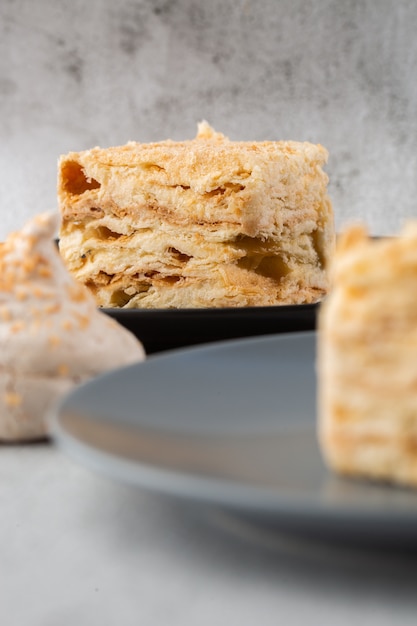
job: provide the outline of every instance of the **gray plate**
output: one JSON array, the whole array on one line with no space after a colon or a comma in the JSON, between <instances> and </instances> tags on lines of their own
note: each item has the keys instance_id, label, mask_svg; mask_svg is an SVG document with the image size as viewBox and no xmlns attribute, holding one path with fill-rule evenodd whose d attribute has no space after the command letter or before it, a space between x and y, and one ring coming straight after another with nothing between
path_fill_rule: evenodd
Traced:
<instances>
[{"instance_id":1,"label":"gray plate","mask_svg":"<svg viewBox=\"0 0 417 626\"><path fill-rule=\"evenodd\" d=\"M185 349L151 357L145 362L108 373L80 387L66 398L53 419L53 436L69 454L85 464L111 476L145 488L221 508L262 524L316 535L417 544L417 493L409 490L339 478L326 469L321 459L315 435L316 406L315 352L316 336L314 331L232 341Z\"/></svg>"}]
</instances>

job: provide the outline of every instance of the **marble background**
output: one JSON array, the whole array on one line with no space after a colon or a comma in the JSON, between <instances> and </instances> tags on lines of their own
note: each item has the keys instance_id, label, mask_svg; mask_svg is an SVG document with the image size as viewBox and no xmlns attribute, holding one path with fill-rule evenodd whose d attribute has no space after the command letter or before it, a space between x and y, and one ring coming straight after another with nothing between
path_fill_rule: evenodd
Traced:
<instances>
[{"instance_id":1,"label":"marble background","mask_svg":"<svg viewBox=\"0 0 417 626\"><path fill-rule=\"evenodd\" d=\"M35 213L56 208L56 164L58 156L66 151L119 144L131 140L185 139L194 136L197 121L203 118L233 139L295 139L323 143L330 152L328 171L338 230L348 221L364 219L373 234L396 233L405 219L417 214L417 77L417 2L413 0L165 0L37 0L0 0L0 239Z\"/></svg>"}]
</instances>

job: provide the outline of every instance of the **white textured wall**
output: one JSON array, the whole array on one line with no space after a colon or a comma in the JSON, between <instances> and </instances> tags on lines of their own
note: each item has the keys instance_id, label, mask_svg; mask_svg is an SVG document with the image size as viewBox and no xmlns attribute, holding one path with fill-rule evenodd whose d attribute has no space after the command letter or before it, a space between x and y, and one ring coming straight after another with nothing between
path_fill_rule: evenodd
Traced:
<instances>
[{"instance_id":1,"label":"white textured wall","mask_svg":"<svg viewBox=\"0 0 417 626\"><path fill-rule=\"evenodd\" d=\"M197 120L204 118L234 139L297 139L323 143L330 152L328 171L338 227L352 218L364 218L375 235L395 232L406 218L417 214L417 4L416 0L71 0L0 0L0 239L34 213L55 207L56 161L60 152L123 143L131 139L143 141L193 137Z\"/></svg>"}]
</instances>

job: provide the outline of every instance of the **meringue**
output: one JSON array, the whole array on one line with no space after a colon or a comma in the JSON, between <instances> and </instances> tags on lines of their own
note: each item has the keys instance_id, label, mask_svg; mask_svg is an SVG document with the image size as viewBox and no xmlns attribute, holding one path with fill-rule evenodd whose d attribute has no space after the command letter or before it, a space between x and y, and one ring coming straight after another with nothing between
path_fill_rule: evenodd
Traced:
<instances>
[{"instance_id":1,"label":"meringue","mask_svg":"<svg viewBox=\"0 0 417 626\"><path fill-rule=\"evenodd\" d=\"M108 370L145 359L144 347L133 334L98 309L94 298L85 286L76 282L66 270L53 239L58 227L59 217L53 213L44 213L35 217L20 232L12 233L0 247L0 441L20 441L44 438L48 435L47 416L58 401L76 385Z\"/></svg>"}]
</instances>

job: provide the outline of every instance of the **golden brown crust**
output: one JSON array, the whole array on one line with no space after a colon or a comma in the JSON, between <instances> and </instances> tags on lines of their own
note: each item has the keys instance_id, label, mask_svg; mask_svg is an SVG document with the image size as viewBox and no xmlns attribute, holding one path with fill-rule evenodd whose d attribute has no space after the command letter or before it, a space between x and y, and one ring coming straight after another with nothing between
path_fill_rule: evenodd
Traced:
<instances>
[{"instance_id":1,"label":"golden brown crust","mask_svg":"<svg viewBox=\"0 0 417 626\"><path fill-rule=\"evenodd\" d=\"M342 238L335 257L332 292L322 305L319 318L319 433L322 450L330 466L340 472L417 486L417 307L417 228L411 224L399 238L371 242L362 227L351 227Z\"/></svg>"},{"instance_id":2,"label":"golden brown crust","mask_svg":"<svg viewBox=\"0 0 417 626\"><path fill-rule=\"evenodd\" d=\"M70 271L93 289L101 306L161 307L229 306L309 302L320 298L328 288L326 266L333 247L333 215L326 188L328 178L321 168L328 156L325 148L306 143L286 142L232 142L203 123L196 138L190 141L147 144L130 143L125 146L106 149L97 148L60 157L58 195L62 218L60 251ZM110 277L104 289L104 274ZM225 275L234 277L231 282L224 279ZM223 289L229 283L229 296Z\"/></svg>"}]
</instances>

